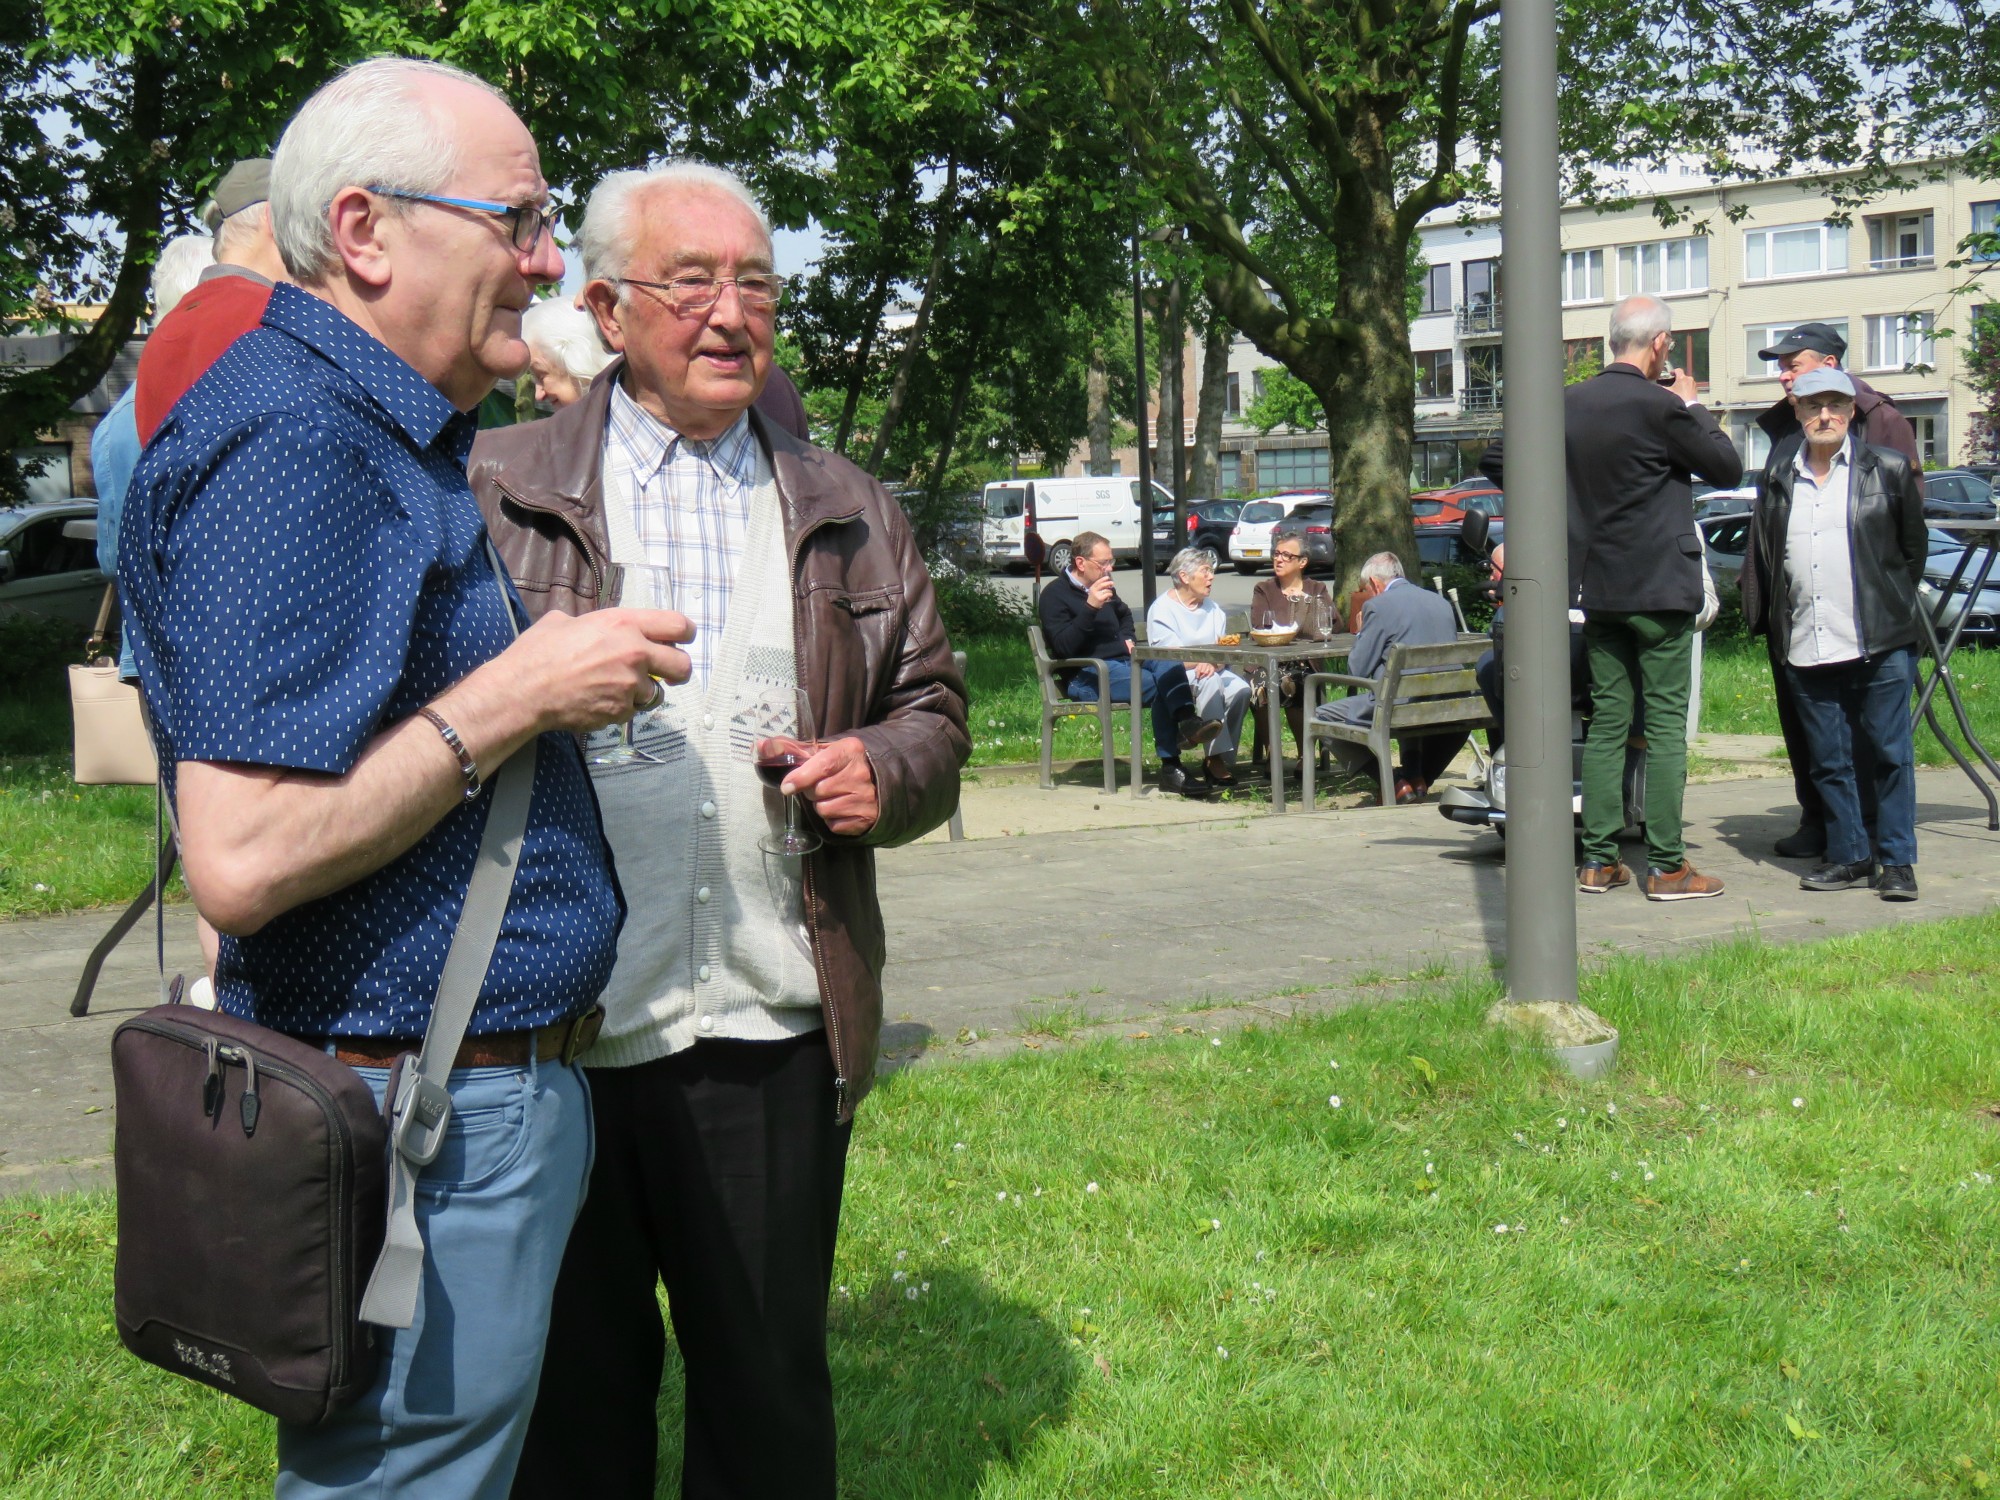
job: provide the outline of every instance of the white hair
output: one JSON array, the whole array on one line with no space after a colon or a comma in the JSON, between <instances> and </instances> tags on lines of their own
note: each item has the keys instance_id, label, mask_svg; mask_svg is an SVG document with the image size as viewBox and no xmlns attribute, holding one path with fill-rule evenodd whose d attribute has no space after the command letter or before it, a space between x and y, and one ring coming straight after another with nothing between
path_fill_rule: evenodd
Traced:
<instances>
[{"instance_id":1,"label":"white hair","mask_svg":"<svg viewBox=\"0 0 2000 1500\"><path fill-rule=\"evenodd\" d=\"M672 161L649 167L616 171L602 179L590 196L577 240L587 279L619 280L627 269L637 233L637 205L640 198L674 189L714 192L738 203L753 215L768 246L772 238L769 221L749 188L733 173L696 161Z\"/></svg>"},{"instance_id":2,"label":"white hair","mask_svg":"<svg viewBox=\"0 0 2000 1500\"><path fill-rule=\"evenodd\" d=\"M1189 574L1205 571L1213 573L1217 565L1217 554L1211 549L1204 547L1183 547L1176 552L1169 565L1169 575L1178 581Z\"/></svg>"},{"instance_id":3,"label":"white hair","mask_svg":"<svg viewBox=\"0 0 2000 1500\"><path fill-rule=\"evenodd\" d=\"M161 248L152 273L150 284L154 321L156 326L198 282L203 271L215 262L213 240L207 233L178 235Z\"/></svg>"},{"instance_id":4,"label":"white hair","mask_svg":"<svg viewBox=\"0 0 2000 1500\"><path fill-rule=\"evenodd\" d=\"M595 318L558 296L536 301L524 312L521 322L522 336L529 346L562 367L580 386L586 385L607 365L612 357L601 341Z\"/></svg>"},{"instance_id":5,"label":"white hair","mask_svg":"<svg viewBox=\"0 0 2000 1500\"><path fill-rule=\"evenodd\" d=\"M269 220L270 206L268 200L246 206L223 220L215 228L213 240L215 260L228 263L232 257L251 252Z\"/></svg>"},{"instance_id":6,"label":"white hair","mask_svg":"<svg viewBox=\"0 0 2000 1500\"><path fill-rule=\"evenodd\" d=\"M1671 330L1671 312L1663 301L1646 294L1635 294L1624 299L1615 306L1610 317L1608 341L1613 356L1627 350L1649 348L1655 337Z\"/></svg>"},{"instance_id":7,"label":"white hair","mask_svg":"<svg viewBox=\"0 0 2000 1500\"><path fill-rule=\"evenodd\" d=\"M269 206L276 244L290 274L302 283L319 280L337 260L328 213L335 195L348 186L389 188L412 193L436 193L448 186L459 168L455 133L425 97L427 84L448 80L471 84L506 104L505 96L482 79L447 64L385 55L350 66L314 93L291 120L273 155ZM408 204L390 198L389 212L407 212Z\"/></svg>"},{"instance_id":8,"label":"white hair","mask_svg":"<svg viewBox=\"0 0 2000 1500\"><path fill-rule=\"evenodd\" d=\"M1402 579L1406 576L1402 561L1396 552L1384 551L1371 556L1362 565L1360 575L1363 581L1386 584L1393 580Z\"/></svg>"}]
</instances>

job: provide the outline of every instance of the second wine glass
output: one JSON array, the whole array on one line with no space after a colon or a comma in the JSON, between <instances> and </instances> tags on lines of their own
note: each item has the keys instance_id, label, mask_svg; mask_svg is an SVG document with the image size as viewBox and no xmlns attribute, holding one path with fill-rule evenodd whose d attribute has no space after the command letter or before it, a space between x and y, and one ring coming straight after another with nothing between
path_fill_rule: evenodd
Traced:
<instances>
[{"instance_id":1,"label":"second wine glass","mask_svg":"<svg viewBox=\"0 0 2000 1500\"><path fill-rule=\"evenodd\" d=\"M772 731L757 738L753 745L755 770L765 784L777 790L790 773L806 762L821 746L814 736L811 709L803 688L774 689L761 694L754 705L757 726ZM785 818L783 830L760 837L759 848L786 857L800 857L822 847L822 839L808 827L802 826L798 796L785 797Z\"/></svg>"}]
</instances>

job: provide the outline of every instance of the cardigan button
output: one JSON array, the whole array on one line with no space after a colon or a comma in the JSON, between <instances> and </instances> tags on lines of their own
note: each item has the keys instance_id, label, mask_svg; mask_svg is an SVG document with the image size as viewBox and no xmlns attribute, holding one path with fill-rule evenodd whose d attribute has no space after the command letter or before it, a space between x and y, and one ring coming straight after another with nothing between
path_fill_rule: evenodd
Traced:
<instances>
[{"instance_id":1,"label":"cardigan button","mask_svg":"<svg viewBox=\"0 0 2000 1500\"><path fill-rule=\"evenodd\" d=\"M711 895L711 888L705 885L698 888L696 895L697 903L706 904L710 901Z\"/></svg>"},{"instance_id":2,"label":"cardigan button","mask_svg":"<svg viewBox=\"0 0 2000 1500\"><path fill-rule=\"evenodd\" d=\"M697 971L697 976L698 980L705 982L709 980L711 976L711 969L709 965L704 964L699 967Z\"/></svg>"},{"instance_id":3,"label":"cardigan button","mask_svg":"<svg viewBox=\"0 0 2000 1500\"><path fill-rule=\"evenodd\" d=\"M704 801L699 807L700 815L705 819L713 819L716 814L716 804L712 801Z\"/></svg>"}]
</instances>

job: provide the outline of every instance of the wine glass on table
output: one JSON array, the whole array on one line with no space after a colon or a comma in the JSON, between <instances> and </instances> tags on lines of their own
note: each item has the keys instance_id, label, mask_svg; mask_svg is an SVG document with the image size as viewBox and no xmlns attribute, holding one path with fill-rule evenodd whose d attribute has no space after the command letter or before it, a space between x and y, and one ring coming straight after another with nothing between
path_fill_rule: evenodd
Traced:
<instances>
[{"instance_id":1,"label":"wine glass on table","mask_svg":"<svg viewBox=\"0 0 2000 1500\"><path fill-rule=\"evenodd\" d=\"M755 708L757 725L771 731L754 741L754 765L759 778L775 791L789 774L805 763L822 745L813 737L811 707L802 688L769 691L758 698ZM800 857L822 847L820 836L800 824L799 797L785 797L785 823L781 832L764 834L758 846L765 851L787 857Z\"/></svg>"}]
</instances>

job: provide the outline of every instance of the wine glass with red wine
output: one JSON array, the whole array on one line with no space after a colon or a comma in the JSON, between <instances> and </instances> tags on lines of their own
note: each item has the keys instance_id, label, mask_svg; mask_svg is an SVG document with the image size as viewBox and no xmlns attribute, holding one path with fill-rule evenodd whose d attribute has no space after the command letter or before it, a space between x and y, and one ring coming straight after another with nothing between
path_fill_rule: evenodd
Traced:
<instances>
[{"instance_id":1,"label":"wine glass with red wine","mask_svg":"<svg viewBox=\"0 0 2000 1500\"><path fill-rule=\"evenodd\" d=\"M788 775L806 762L821 746L813 737L811 710L803 689L791 689L762 694L757 705L759 722L779 731L755 740L754 765L760 780L776 790ZM760 849L783 856L799 857L821 848L822 840L808 828L801 827L798 796L785 797L785 823L782 832L764 835L759 841Z\"/></svg>"}]
</instances>

